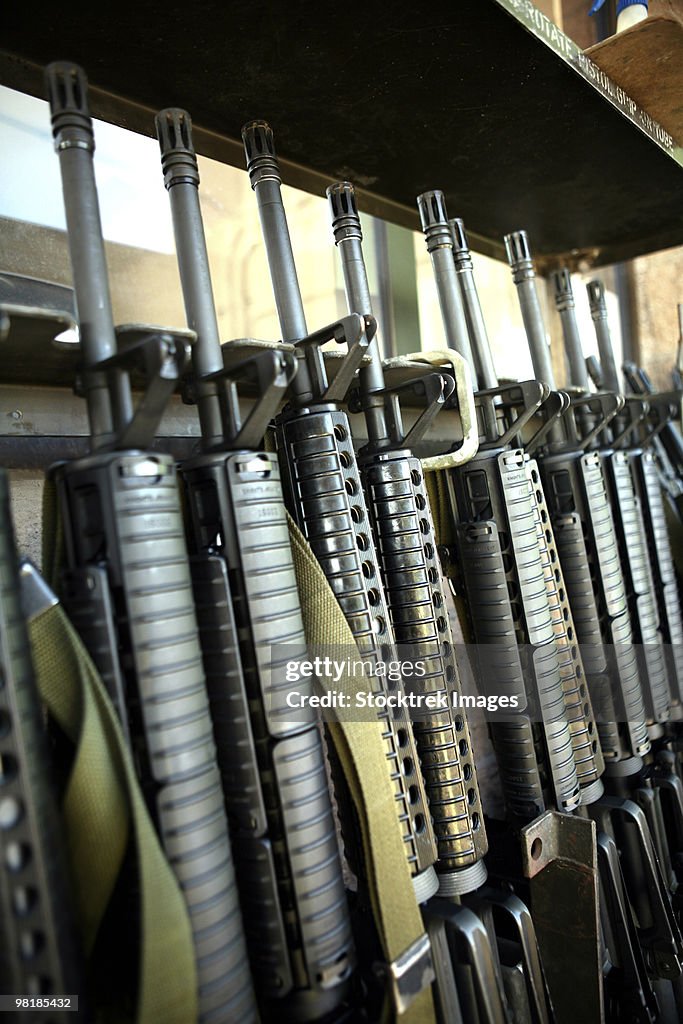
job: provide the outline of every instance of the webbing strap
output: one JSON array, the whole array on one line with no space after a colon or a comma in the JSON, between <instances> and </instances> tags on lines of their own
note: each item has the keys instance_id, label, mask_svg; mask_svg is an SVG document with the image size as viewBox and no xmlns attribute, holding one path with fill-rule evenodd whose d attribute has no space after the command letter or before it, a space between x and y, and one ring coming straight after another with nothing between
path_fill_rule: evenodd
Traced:
<instances>
[{"instance_id":1,"label":"webbing strap","mask_svg":"<svg viewBox=\"0 0 683 1024\"><path fill-rule=\"evenodd\" d=\"M334 721L330 723L330 732L359 817L374 917L386 960L389 965L423 935L425 930L414 892L401 835L396 822L393 793L387 767L379 722ZM354 637L320 566L302 533L288 514L288 524L307 640L312 647L342 647L349 651L355 648ZM435 1019L431 988L427 986L400 1017L401 1024L432 1024ZM348 695L353 707L355 694L362 684L363 674L359 673L344 675L335 686Z\"/></svg>"}]
</instances>

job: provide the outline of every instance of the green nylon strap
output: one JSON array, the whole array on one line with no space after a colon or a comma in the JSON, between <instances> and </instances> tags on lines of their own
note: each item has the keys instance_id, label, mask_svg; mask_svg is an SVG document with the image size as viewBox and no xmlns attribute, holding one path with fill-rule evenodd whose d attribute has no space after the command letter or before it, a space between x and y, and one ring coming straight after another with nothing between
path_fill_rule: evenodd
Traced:
<instances>
[{"instance_id":1,"label":"green nylon strap","mask_svg":"<svg viewBox=\"0 0 683 1024\"><path fill-rule=\"evenodd\" d=\"M394 797L387 769L379 722L340 721L330 723L330 732L360 820L374 916L387 962L392 962L424 933L424 926L415 896L401 836L394 811ZM288 524L307 640L312 647L341 647L351 651L356 647L353 635L322 570L302 533L288 514ZM431 989L427 987L400 1017L401 1024L433 1024L435 1019ZM354 695L362 685L362 673L344 675L336 687L348 694L353 706Z\"/></svg>"},{"instance_id":2,"label":"green nylon strap","mask_svg":"<svg viewBox=\"0 0 683 1024\"><path fill-rule=\"evenodd\" d=\"M133 840L137 861L140 892L140 958L136 1024L193 1024L197 1017L196 976L191 928L183 897L163 853L147 811L117 717L103 685L80 640L60 606L54 605L34 617L28 625L37 682L43 702L76 748L63 806L77 914L86 953L90 953L117 880L129 838Z\"/></svg>"}]
</instances>

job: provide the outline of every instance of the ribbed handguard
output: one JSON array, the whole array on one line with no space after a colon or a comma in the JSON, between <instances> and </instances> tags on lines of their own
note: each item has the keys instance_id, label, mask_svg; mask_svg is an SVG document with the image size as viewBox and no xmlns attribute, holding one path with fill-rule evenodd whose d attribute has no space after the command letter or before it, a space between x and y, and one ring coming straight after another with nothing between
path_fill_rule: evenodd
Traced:
<instances>
[{"instance_id":1,"label":"ribbed handguard","mask_svg":"<svg viewBox=\"0 0 683 1024\"><path fill-rule=\"evenodd\" d=\"M277 459L261 452L205 454L183 465L182 473L191 525L190 542L194 563L206 578L202 583L195 572L197 602L210 698L248 942L257 983L267 998L278 1000L291 995L288 1008L299 1019L320 1018L340 1001L354 960L351 933L322 744L314 710L297 710L295 722L285 699L293 687L279 670L288 662L308 659ZM298 693L313 694L312 681L303 679L295 684Z\"/></svg>"},{"instance_id":2,"label":"ribbed handguard","mask_svg":"<svg viewBox=\"0 0 683 1024\"><path fill-rule=\"evenodd\" d=\"M116 452L94 456L56 467L55 474L65 527L66 558L71 569L106 563L126 684L134 756L157 821L164 849L182 890L190 916L194 940L201 1022L222 1019L255 1020L255 1012L208 703L174 465L169 455Z\"/></svg>"},{"instance_id":3,"label":"ribbed handguard","mask_svg":"<svg viewBox=\"0 0 683 1024\"><path fill-rule=\"evenodd\" d=\"M63 843L63 827L59 819L43 725L40 700L33 675L27 631L20 603L18 565L11 519L6 474L0 470L0 932L0 991L7 994L58 995L84 992L69 905L69 887ZM9 1014L15 1020L31 1020L36 1014L35 1009ZM49 1013L51 1021L69 1021L71 1015L56 1010Z\"/></svg>"},{"instance_id":4,"label":"ribbed handguard","mask_svg":"<svg viewBox=\"0 0 683 1024\"><path fill-rule=\"evenodd\" d=\"M542 783L550 789L549 803L561 810L572 811L579 803L579 787L569 728L565 714L559 661L546 585L545 572L538 544L536 521L524 454L521 450L481 451L474 459L448 476L456 509L461 522L480 525L492 521L496 522L505 576L500 579L500 606L504 601L503 582L506 588L510 616L514 624L522 656L521 668L530 713L540 724L533 729L537 759L541 767ZM500 643L500 623L493 603L484 617L473 604L470 613L475 640L481 644ZM518 739L512 730L504 748L512 761L516 741L520 742L519 763L512 775L519 779L528 778L531 753L527 736ZM505 688L513 692L519 687L519 668L511 663L511 677ZM538 795L534 784L529 789L527 803L534 804ZM506 658L509 647L506 641L502 661ZM508 623L508 611L502 611Z\"/></svg>"},{"instance_id":5,"label":"ribbed handguard","mask_svg":"<svg viewBox=\"0 0 683 1024\"><path fill-rule=\"evenodd\" d=\"M475 668L485 653L485 672L494 680L501 695L516 698L519 711L514 721L490 722L489 728L499 766L499 772L507 806L513 816L522 821L531 821L546 808L538 760L533 726L526 711L526 697L524 677L498 530L495 521L483 521L456 526L456 555L466 596L472 633L477 643L487 645L485 652L479 651L480 658L475 659Z\"/></svg>"},{"instance_id":6,"label":"ribbed handguard","mask_svg":"<svg viewBox=\"0 0 683 1024\"><path fill-rule=\"evenodd\" d=\"M670 709L672 719L680 719L683 715L683 628L680 602L657 465L652 452L644 451L637 457L632 458L631 463L644 521L657 600L661 634L665 649L667 673L670 690Z\"/></svg>"},{"instance_id":7,"label":"ribbed handguard","mask_svg":"<svg viewBox=\"0 0 683 1024\"><path fill-rule=\"evenodd\" d=\"M644 524L631 473L630 457L626 452L615 451L603 454L603 462L611 498L631 620L634 641L639 647L641 675L647 725L652 729L669 719L669 688L659 628L659 620Z\"/></svg>"},{"instance_id":8,"label":"ribbed handguard","mask_svg":"<svg viewBox=\"0 0 683 1024\"><path fill-rule=\"evenodd\" d=\"M604 762L598 739L598 734L590 695L587 688L584 668L561 562L536 460L528 459L527 469L533 502L539 548L544 568L545 579L559 661L565 709L569 725L579 784L583 791L591 786L594 792L604 770Z\"/></svg>"},{"instance_id":9,"label":"ribbed handguard","mask_svg":"<svg viewBox=\"0 0 683 1024\"><path fill-rule=\"evenodd\" d=\"M276 434L286 503L292 515L309 542L337 598L364 660L390 660L395 657L393 633L381 583L380 571L352 443L348 419L345 413L330 408L320 411L311 410L283 417L278 421ZM383 725L383 735L388 768L394 787L395 805L412 874L418 874L435 862L436 845L410 721L404 710L377 710ZM399 691L399 685L374 674L364 677L370 691L383 694L391 685Z\"/></svg>"},{"instance_id":10,"label":"ribbed handguard","mask_svg":"<svg viewBox=\"0 0 683 1024\"><path fill-rule=\"evenodd\" d=\"M442 873L478 865L488 848L466 716L452 709L451 694L461 693L443 582L438 561L432 517L420 462L405 452L360 457L360 469L373 528L391 622L402 659L408 650L410 659L423 664L426 671L419 681L419 693L439 695L448 702L448 708L415 717L414 731L437 842L439 858L437 870Z\"/></svg>"},{"instance_id":11,"label":"ribbed handguard","mask_svg":"<svg viewBox=\"0 0 683 1024\"><path fill-rule=\"evenodd\" d=\"M601 712L597 728L603 755L610 762L646 752L649 748L636 659L632 644L623 577L611 512L607 500L600 458L597 453L568 452L543 456L539 464L576 631L592 693L599 695ZM613 655L609 664L605 644Z\"/></svg>"},{"instance_id":12,"label":"ribbed handguard","mask_svg":"<svg viewBox=\"0 0 683 1024\"><path fill-rule=\"evenodd\" d=\"M572 485L573 494L584 503L579 512L585 528L586 547L596 599L603 644L609 645L613 657L614 686L618 685L619 706L599 723L599 732L604 756L612 761L631 756L641 756L650 750L645 717L642 683L635 653L624 579L612 509L609 502L601 455L596 451L581 456L578 464L582 486ZM606 700L611 700L611 689L608 680L604 692Z\"/></svg>"}]
</instances>

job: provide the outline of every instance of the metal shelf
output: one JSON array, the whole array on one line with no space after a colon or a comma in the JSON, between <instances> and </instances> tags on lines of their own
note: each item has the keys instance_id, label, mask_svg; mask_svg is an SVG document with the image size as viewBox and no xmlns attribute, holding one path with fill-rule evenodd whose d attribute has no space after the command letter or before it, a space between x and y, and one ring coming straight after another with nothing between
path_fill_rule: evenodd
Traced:
<instances>
[{"instance_id":1,"label":"metal shelf","mask_svg":"<svg viewBox=\"0 0 683 1024\"><path fill-rule=\"evenodd\" d=\"M180 103L192 112L199 152L243 167L239 128L249 118L264 117L273 124L287 182L320 194L330 179L346 176L359 185L364 210L416 229L415 194L427 188L444 188L451 212L463 217L479 249L500 257L502 234L523 226L530 232L535 252L546 266L568 256L574 264L603 264L683 243L683 149L527 0L463 0L446 8L423 0L390 8L374 1L335 8L309 0L285 7L271 3L225 4L213 0L189 7L174 0L141 5L121 0L114 16L91 5L77 5L67 17L37 18L29 5L15 5L5 21L0 82L42 96L41 64L66 57L84 65L94 87L92 107L97 116L151 135L154 110Z\"/></svg>"}]
</instances>

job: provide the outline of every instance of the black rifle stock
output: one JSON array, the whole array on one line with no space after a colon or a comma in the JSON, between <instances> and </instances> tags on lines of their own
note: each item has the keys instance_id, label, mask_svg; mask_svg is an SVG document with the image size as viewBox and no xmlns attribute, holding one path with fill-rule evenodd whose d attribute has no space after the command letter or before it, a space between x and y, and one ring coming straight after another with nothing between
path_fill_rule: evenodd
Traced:
<instances>
[{"instance_id":1,"label":"black rifle stock","mask_svg":"<svg viewBox=\"0 0 683 1024\"><path fill-rule=\"evenodd\" d=\"M126 716L134 757L163 845L187 904L194 940L201 1022L256 1019L200 649L175 468L171 456L147 451L162 412L188 356L186 344L171 335L148 332L126 349L118 352L113 326L93 167L93 129L87 106L87 82L82 70L70 64L52 64L46 73L55 145L60 159L73 277L79 313L83 384L91 423L93 453L52 468L64 524L67 573L63 587L76 622L88 622L81 634L115 699L120 694L119 713ZM143 360L150 383L134 411L128 371L133 360ZM82 611L99 591L101 598L92 614Z\"/></svg>"},{"instance_id":2,"label":"black rifle stock","mask_svg":"<svg viewBox=\"0 0 683 1024\"><path fill-rule=\"evenodd\" d=\"M81 995L80 1010L85 1013L82 968L70 912L70 887L63 838L42 716L42 708L34 678L26 622L27 609L23 608L19 574L30 570L20 567L15 545L6 472L0 470L0 993L39 996ZM39 1011L14 1009L11 1015L17 1021L31 1021ZM61 1022L69 1020L68 1014L53 1009L49 1018Z\"/></svg>"},{"instance_id":3,"label":"black rifle stock","mask_svg":"<svg viewBox=\"0 0 683 1024\"><path fill-rule=\"evenodd\" d=\"M285 701L294 684L283 684L282 673L286 660L306 660L306 645L276 456L258 450L262 435L297 367L291 354L271 350L226 375L218 332L198 191L199 175L188 113L175 109L161 111L155 120L171 207L188 325L198 333L192 354L204 452L180 466L190 518L189 547L213 719L249 949L259 993L295 1021L326 1018L346 998L353 959L353 946L321 739L314 710L309 708L294 721ZM231 378L250 372L256 373L263 396L242 426ZM312 681L304 679L295 685L298 693L312 694Z\"/></svg>"},{"instance_id":4,"label":"black rifle stock","mask_svg":"<svg viewBox=\"0 0 683 1024\"><path fill-rule=\"evenodd\" d=\"M399 650L427 667L426 675L420 679L419 692L444 697L445 709L416 715L413 726L438 846L439 895L456 895L479 888L486 876L483 860L487 843L466 715L453 711L452 695L461 692L428 498L421 463L410 451L411 439L423 429L421 420L406 437L401 427L398 394L387 392L376 335L369 345L370 364L359 369L360 390L356 401L365 413L370 441L357 457L377 547L389 612ZM342 181L327 189L335 241L341 256L349 311L369 316L373 315L362 249L362 234L353 185ZM434 374L424 420L430 420L445 401L444 379ZM384 403L394 403L389 425Z\"/></svg>"},{"instance_id":5,"label":"black rifle stock","mask_svg":"<svg viewBox=\"0 0 683 1024\"><path fill-rule=\"evenodd\" d=\"M276 418L276 439L286 505L309 542L339 602L365 663L395 660L395 643L384 592L379 584L381 573L346 414L340 406L376 326L371 318L354 315L308 336L280 187L280 176L270 126L259 121L246 124L242 133L252 187L256 195L283 340L295 343L299 356L299 369L292 383L290 405ZM410 720L403 708L377 710L382 722L387 763L394 787L396 813L419 901L428 899L439 885L432 867L436 858L436 844ZM328 384L320 344L331 339L348 342L348 353L333 382ZM372 693L400 692L401 685L377 673L364 677Z\"/></svg>"}]
</instances>

